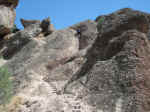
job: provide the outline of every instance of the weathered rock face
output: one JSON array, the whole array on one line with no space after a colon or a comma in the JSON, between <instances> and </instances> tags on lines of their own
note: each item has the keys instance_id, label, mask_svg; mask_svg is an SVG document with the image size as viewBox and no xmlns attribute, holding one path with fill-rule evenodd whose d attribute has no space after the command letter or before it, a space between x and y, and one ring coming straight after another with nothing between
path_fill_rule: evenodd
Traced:
<instances>
[{"instance_id":1,"label":"weathered rock face","mask_svg":"<svg viewBox=\"0 0 150 112\"><path fill-rule=\"evenodd\" d=\"M15 11L8 7L1 5L0 6L0 35L5 35L11 32L11 28L15 27L14 26L14 23L16 15Z\"/></svg>"},{"instance_id":2,"label":"weathered rock face","mask_svg":"<svg viewBox=\"0 0 150 112\"><path fill-rule=\"evenodd\" d=\"M11 33L11 32L14 27L14 22L16 17L16 13L14 9L15 8L17 7L19 0L0 0L0 35L3 36L7 34Z\"/></svg>"},{"instance_id":3,"label":"weathered rock face","mask_svg":"<svg viewBox=\"0 0 150 112\"><path fill-rule=\"evenodd\" d=\"M120 30L118 29L125 31L123 30L133 29L137 29L139 31L143 31L141 32L147 33L149 29L149 14L137 11L131 10L133 9L126 8L124 9L123 9L109 15L103 16L101 16L97 17L96 21L98 22L98 29L100 33L106 33L111 31L115 31ZM126 27L122 27L123 24Z\"/></svg>"},{"instance_id":4,"label":"weathered rock face","mask_svg":"<svg viewBox=\"0 0 150 112\"><path fill-rule=\"evenodd\" d=\"M109 15L97 17L96 22L89 20L85 21L63 30L53 31L47 34L49 28L51 23L49 18L45 19L41 22L36 22L23 20L24 30L22 30L10 35L8 40L4 42L4 46L2 54L5 59L1 60L0 66L7 67L10 73L12 73L12 77L14 84L14 96L9 105L6 105L8 112L149 112L150 90L150 79L149 74L150 64L148 63L150 59L150 44L149 40L150 24L150 18L149 14L129 9L123 9Z\"/></svg>"},{"instance_id":5,"label":"weathered rock face","mask_svg":"<svg viewBox=\"0 0 150 112\"><path fill-rule=\"evenodd\" d=\"M20 19L21 22L24 28L26 28L33 25L36 25L42 29L42 34L43 32L44 36L46 36L50 34L54 31L55 31L54 27L51 23L49 16L48 18L47 18L43 20L42 21L42 22L38 20L28 20Z\"/></svg>"},{"instance_id":6,"label":"weathered rock face","mask_svg":"<svg viewBox=\"0 0 150 112\"><path fill-rule=\"evenodd\" d=\"M24 102L21 107L18 111L26 111L32 110L44 112L49 110L52 108L48 105L50 105L51 101L46 100L50 94L53 90L53 89L50 84L46 81L48 76L51 74L51 79L53 76L53 80L56 80L56 77L63 77L68 79L67 75L65 76L65 73L60 74L63 69L66 73L68 68L68 71L72 69L76 65L72 64L64 65L67 67L58 67L62 64L64 64L72 57L78 52L78 40L75 36L76 31L69 29L65 29L67 30L63 30L54 32L50 35L45 38L31 38L30 42L23 47L20 52L19 52L5 65L3 66L7 66L14 77L14 82L15 86L14 91L15 92L19 93L19 97L23 98ZM33 102L35 101L35 105L34 105L30 107L26 107L26 102L30 102L29 103ZM54 69L57 68L61 71L58 71L54 70L53 73L49 72ZM54 92L51 100L54 101L53 97L57 97ZM31 82L35 87L33 89L30 85ZM42 91L36 90L41 86ZM35 99L32 96L34 93L35 97ZM31 92L28 91L28 89L31 89ZM56 75L54 73L60 73ZM41 107L38 106L40 103ZM22 92L22 87L24 89ZM25 89L26 93L23 92L24 91ZM70 74L68 73L68 75L72 75ZM63 82L63 78L61 78L62 80ZM36 99L37 96L38 99Z\"/></svg>"},{"instance_id":7,"label":"weathered rock face","mask_svg":"<svg viewBox=\"0 0 150 112\"><path fill-rule=\"evenodd\" d=\"M89 20L87 20L78 24L76 24L70 27L71 28L77 31L77 35L76 35L79 39L80 44L79 49L83 49L87 47L93 43L97 36L97 23L93 21Z\"/></svg>"},{"instance_id":8,"label":"weathered rock face","mask_svg":"<svg viewBox=\"0 0 150 112\"><path fill-rule=\"evenodd\" d=\"M46 36L50 34L51 32L52 34L52 31L48 33L49 30L48 29L44 29L44 24L43 27L41 27L42 23L40 21L36 20L25 20L21 19L21 21L24 27L24 30L19 31L16 33L9 35L5 36L3 41L1 41L1 47L2 45L1 55L2 55L4 59L9 59L13 57L13 55L14 55L21 50L24 46L29 43L31 39L32 41L32 38L44 38L46 32L47 35Z\"/></svg>"},{"instance_id":9,"label":"weathered rock face","mask_svg":"<svg viewBox=\"0 0 150 112\"><path fill-rule=\"evenodd\" d=\"M148 105L149 97L149 88L148 90L149 85L148 82L149 82L147 73L148 75L147 69L149 72L149 65L146 60L149 60L149 56L143 54L150 52L149 49L149 42L145 34L142 33L135 30L131 30L124 33L118 37L113 41L111 41L107 50L108 50L110 54L112 50L116 50L117 49L113 46L118 46L117 48L121 47L121 50L117 50L119 51L114 55L113 55L111 59L107 59L104 61L96 61L93 65L90 70L86 70L86 74L84 74L87 80L84 84L89 93L85 98L88 103L93 106L95 105L98 110L103 110L107 112L117 112L115 111L122 112L148 112L149 110L149 103ZM146 68L144 67L147 66ZM147 77L146 79L144 78Z\"/></svg>"},{"instance_id":10,"label":"weathered rock face","mask_svg":"<svg viewBox=\"0 0 150 112\"><path fill-rule=\"evenodd\" d=\"M148 15L140 12L129 10L129 12L124 9L114 13L115 16L114 19L108 20L113 14L109 15L108 14L108 19L104 20L103 19L103 23L98 23L99 33L93 45L90 50L86 53L87 61L83 65L74 75L68 82L65 87L65 91L71 91L73 93L79 90L81 95L84 101L88 102L94 108L96 108L96 110L110 112L149 112L148 104L149 98L149 93L148 84L149 80L147 74L149 70L149 64L145 60L149 60L149 41L147 35L149 31L149 24ZM117 22L116 18L121 17L122 14L124 18L119 18ZM83 85L80 89L79 82ZM67 87L72 83L73 83L71 87ZM112 22L112 26L108 25ZM143 54L148 53L147 56ZM123 13L117 13L121 11ZM126 20L125 22L122 20ZM118 21L122 21L118 23ZM142 67L144 67L142 71ZM127 14L130 13L130 15Z\"/></svg>"},{"instance_id":11,"label":"weathered rock face","mask_svg":"<svg viewBox=\"0 0 150 112\"><path fill-rule=\"evenodd\" d=\"M40 34L42 30L39 25L33 24L35 25L32 25L29 27L23 30L17 32L17 33L10 35L8 40L4 40L4 44L2 54L4 59L9 59L23 48L32 38L36 37Z\"/></svg>"}]
</instances>

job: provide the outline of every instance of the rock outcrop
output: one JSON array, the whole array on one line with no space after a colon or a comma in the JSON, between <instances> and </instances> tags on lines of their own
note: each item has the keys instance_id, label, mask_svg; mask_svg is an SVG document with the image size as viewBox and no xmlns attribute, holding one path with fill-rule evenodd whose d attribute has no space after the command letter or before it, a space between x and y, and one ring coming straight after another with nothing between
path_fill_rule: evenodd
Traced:
<instances>
[{"instance_id":1,"label":"rock outcrop","mask_svg":"<svg viewBox=\"0 0 150 112\"><path fill-rule=\"evenodd\" d=\"M4 59L9 59L13 57L13 55L14 55L22 49L32 38L36 37L41 33L42 29L35 24L36 25L31 25L31 26L26 28L26 29L19 31L17 33L10 35L9 34L9 38L8 40L4 40L4 44L3 46L4 50L3 48L1 55L2 54Z\"/></svg>"},{"instance_id":2,"label":"rock outcrop","mask_svg":"<svg viewBox=\"0 0 150 112\"><path fill-rule=\"evenodd\" d=\"M77 91L77 84L79 84L79 79L84 88L81 87L80 91L84 100L86 100L91 106L95 107L98 111L115 112L149 112L149 103L148 105L149 100L148 96L149 92L148 86L150 85L146 82L149 82L148 76L147 74L149 70L149 65L146 60L149 60L149 41L147 35L149 31L149 15L141 12L130 10L132 9L123 9L107 16L101 16L104 17L109 17L99 21L100 17L95 21L101 22L97 24L99 33L92 47L87 53L86 58L87 56L87 61L83 65L79 71L73 75L73 77L69 80L64 89L67 91L68 86L74 82L73 86L69 89L70 91L74 89L73 93Z\"/></svg>"},{"instance_id":3,"label":"rock outcrop","mask_svg":"<svg viewBox=\"0 0 150 112\"><path fill-rule=\"evenodd\" d=\"M46 36L50 34L54 31L55 31L53 24L52 25L49 17L45 19L41 22L41 27L44 34Z\"/></svg>"},{"instance_id":4,"label":"rock outcrop","mask_svg":"<svg viewBox=\"0 0 150 112\"><path fill-rule=\"evenodd\" d=\"M97 23L93 21L90 20L86 20L86 21L76 24L70 27L71 28L77 31L77 35L76 35L79 39L80 44L79 49L83 49L87 47L93 43L97 36L97 32L98 34L97 29Z\"/></svg>"},{"instance_id":5,"label":"rock outcrop","mask_svg":"<svg viewBox=\"0 0 150 112\"><path fill-rule=\"evenodd\" d=\"M11 28L12 30L14 26L15 16L16 18L16 13L14 9L15 8L17 7L19 0L0 0L0 35L3 36L7 34L11 33Z\"/></svg>"},{"instance_id":6,"label":"rock outcrop","mask_svg":"<svg viewBox=\"0 0 150 112\"><path fill-rule=\"evenodd\" d=\"M28 20L20 19L21 22L24 28L26 28L32 25L36 25L42 29L42 34L43 32L44 36L46 36L50 34L54 31L55 31L53 24L52 25L49 17L43 20L42 21L42 22L38 20Z\"/></svg>"},{"instance_id":7,"label":"rock outcrop","mask_svg":"<svg viewBox=\"0 0 150 112\"><path fill-rule=\"evenodd\" d=\"M150 14L126 8L110 14L97 17L96 21L87 20L62 30L55 30L51 28L51 23L50 18L46 18L41 22L37 20L27 20L21 19L24 29L11 34L7 35L7 39L2 40L0 48L3 59L0 59L0 67L8 68L8 71L12 74L11 78L13 82L13 96L9 104L4 104L8 112L150 112L150 93L149 95L150 88L150 76L149 78L150 65L148 61L150 61ZM0 104L0 110L2 108Z\"/></svg>"},{"instance_id":8,"label":"rock outcrop","mask_svg":"<svg viewBox=\"0 0 150 112\"><path fill-rule=\"evenodd\" d=\"M31 25L35 24L40 25L41 22L38 20L25 20L21 18L20 20L24 28L25 28Z\"/></svg>"}]
</instances>

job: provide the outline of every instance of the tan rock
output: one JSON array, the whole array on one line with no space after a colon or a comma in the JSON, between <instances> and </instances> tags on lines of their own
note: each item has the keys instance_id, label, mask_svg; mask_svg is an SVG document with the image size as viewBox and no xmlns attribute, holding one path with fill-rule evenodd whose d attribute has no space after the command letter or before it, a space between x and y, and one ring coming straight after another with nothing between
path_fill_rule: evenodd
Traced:
<instances>
[{"instance_id":1,"label":"tan rock","mask_svg":"<svg viewBox=\"0 0 150 112\"><path fill-rule=\"evenodd\" d=\"M53 32L54 30L55 32L55 28L53 24L50 24L49 29L49 30Z\"/></svg>"},{"instance_id":2,"label":"tan rock","mask_svg":"<svg viewBox=\"0 0 150 112\"><path fill-rule=\"evenodd\" d=\"M33 24L38 24L42 23L38 20L26 20L21 18L20 20L24 28L25 28Z\"/></svg>"},{"instance_id":3,"label":"tan rock","mask_svg":"<svg viewBox=\"0 0 150 112\"><path fill-rule=\"evenodd\" d=\"M11 32L11 28L15 27L14 26L14 22L16 17L16 12L10 8L8 7L6 7L2 5L0 5L0 35L5 35Z\"/></svg>"}]
</instances>

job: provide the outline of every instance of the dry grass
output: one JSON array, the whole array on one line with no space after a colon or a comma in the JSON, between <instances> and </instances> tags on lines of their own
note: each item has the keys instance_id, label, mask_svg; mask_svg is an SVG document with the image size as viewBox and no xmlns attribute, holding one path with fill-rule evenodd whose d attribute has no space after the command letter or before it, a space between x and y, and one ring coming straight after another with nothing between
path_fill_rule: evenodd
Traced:
<instances>
[{"instance_id":1,"label":"dry grass","mask_svg":"<svg viewBox=\"0 0 150 112\"><path fill-rule=\"evenodd\" d=\"M14 112L18 112L19 110L20 105L23 104L23 99L22 98L18 96L14 96L11 100L10 103L4 106L5 105L1 106L0 105L0 109L1 111L0 112Z\"/></svg>"}]
</instances>

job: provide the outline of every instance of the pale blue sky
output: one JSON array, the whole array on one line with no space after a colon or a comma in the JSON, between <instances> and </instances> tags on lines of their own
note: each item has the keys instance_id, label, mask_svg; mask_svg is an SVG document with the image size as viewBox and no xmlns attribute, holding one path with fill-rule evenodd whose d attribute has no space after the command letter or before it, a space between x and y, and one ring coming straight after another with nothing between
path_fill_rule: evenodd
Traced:
<instances>
[{"instance_id":1,"label":"pale blue sky","mask_svg":"<svg viewBox=\"0 0 150 112\"><path fill-rule=\"evenodd\" d=\"M61 29L76 23L83 21L87 19L91 19L93 20L98 16L103 14L107 14L122 8L124 8L126 7L135 9L140 10L146 12L150 12L150 0L20 0L20 3L16 10L17 14L16 21L17 26L20 28L22 28L21 24L20 23L20 18L29 19L34 19L41 20L49 16L50 17L52 22L56 28L57 29Z\"/></svg>"}]
</instances>

